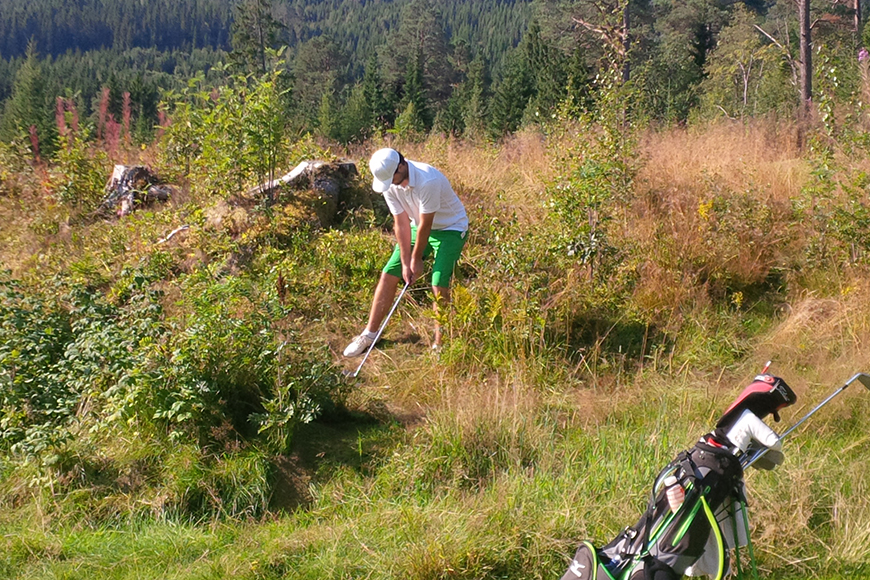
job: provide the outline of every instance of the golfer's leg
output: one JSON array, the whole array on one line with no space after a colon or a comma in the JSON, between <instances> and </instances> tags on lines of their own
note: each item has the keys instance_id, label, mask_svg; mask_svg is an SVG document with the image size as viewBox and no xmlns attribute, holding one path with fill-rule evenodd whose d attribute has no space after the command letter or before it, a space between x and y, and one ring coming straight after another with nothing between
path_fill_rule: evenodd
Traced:
<instances>
[{"instance_id":1,"label":"golfer's leg","mask_svg":"<svg viewBox=\"0 0 870 580\"><path fill-rule=\"evenodd\" d=\"M434 347L440 347L442 343L442 331L440 323L438 321L443 308L446 308L450 300L450 291L449 287L432 286L434 297L434 303L433 307L435 311L436 319L435 332L433 344Z\"/></svg>"},{"instance_id":2,"label":"golfer's leg","mask_svg":"<svg viewBox=\"0 0 870 580\"><path fill-rule=\"evenodd\" d=\"M390 308L396 295L397 288L401 278L384 272L382 272L379 281L375 290L374 296L370 311L369 319L366 331L373 333L377 332L383 320Z\"/></svg>"},{"instance_id":3,"label":"golfer's leg","mask_svg":"<svg viewBox=\"0 0 870 580\"><path fill-rule=\"evenodd\" d=\"M464 232L447 231L437 232L430 233L430 245L433 249L435 256L432 277L432 286L435 302L434 306L436 317L435 337L433 343L434 348L440 347L442 343L442 329L438 323L439 317L450 302L450 286L453 273L465 242L466 236Z\"/></svg>"}]
</instances>

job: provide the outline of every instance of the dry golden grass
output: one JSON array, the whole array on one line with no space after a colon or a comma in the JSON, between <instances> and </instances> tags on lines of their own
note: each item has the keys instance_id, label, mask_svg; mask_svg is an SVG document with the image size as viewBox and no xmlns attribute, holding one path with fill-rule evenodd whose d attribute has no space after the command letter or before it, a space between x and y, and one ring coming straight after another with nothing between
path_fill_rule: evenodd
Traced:
<instances>
[{"instance_id":1,"label":"dry golden grass","mask_svg":"<svg viewBox=\"0 0 870 580\"><path fill-rule=\"evenodd\" d=\"M792 200L799 196L809 177L810 166L794 147L793 133L789 127L781 128L762 121L748 124L720 123L694 129L677 128L644 134L639 144L639 157L644 160L635 181L633 206L624 208L621 236L630 243L639 246L647 258L639 264L640 278L636 293L639 304L661 324L672 325L686 308L704 307L707 292L721 295L727 288L737 289L762 283L773 269L784 266L797 241L792 222Z\"/></svg>"},{"instance_id":2,"label":"dry golden grass","mask_svg":"<svg viewBox=\"0 0 870 580\"><path fill-rule=\"evenodd\" d=\"M760 341L758 351L775 352L778 360L791 367L802 369L801 375L807 383L821 385L821 391L833 388L832 380L846 380L856 372L870 370L870 355L867 348L870 343L870 283L858 280L855 284L845 287L838 298L817 298L811 294L800 295L790 304L782 322Z\"/></svg>"},{"instance_id":3,"label":"dry golden grass","mask_svg":"<svg viewBox=\"0 0 870 580\"><path fill-rule=\"evenodd\" d=\"M691 130L679 128L647 133L639 143L646 162L639 175L640 181L649 189L658 189L685 195L695 192L707 181L713 179L723 188L739 191L756 182L763 187L771 200L786 201L798 193L807 176L807 167L795 145L791 127L781 127L762 121L745 124L725 122Z\"/></svg>"}]
</instances>

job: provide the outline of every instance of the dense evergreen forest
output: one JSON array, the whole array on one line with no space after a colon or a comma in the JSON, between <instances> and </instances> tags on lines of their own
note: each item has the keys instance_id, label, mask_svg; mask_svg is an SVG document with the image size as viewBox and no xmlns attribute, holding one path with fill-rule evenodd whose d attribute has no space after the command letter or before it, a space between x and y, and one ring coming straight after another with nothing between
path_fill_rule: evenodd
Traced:
<instances>
[{"instance_id":1,"label":"dense evergreen forest","mask_svg":"<svg viewBox=\"0 0 870 580\"><path fill-rule=\"evenodd\" d=\"M316 117L324 94L339 108L347 103L355 85L361 84L369 61L379 63L371 74L383 74L392 93L381 108L395 107L401 96L410 51L420 51L423 80L435 105L440 107L475 57L497 69L506 54L518 44L531 18L531 2L513 0L494 2L459 0L435 3L405 0L364 2L341 1L239 2L176 2L163 5L120 0L110 3L2 0L0 14L0 102L12 98L18 74L18 90L34 91L38 119L15 119L16 105L7 106L3 135L8 138L32 124L48 134L55 96L73 99L85 117L95 112L104 87L111 91L110 111L120 119L122 93L129 92L135 118L146 115L140 127L157 123L156 108L159 91L181 87L198 71L206 72L223 61L235 64L233 72L265 72L264 50L288 47L281 64L288 76L297 78L296 113L305 119L302 128L317 129ZM433 111L422 112L431 127ZM393 111L378 112L378 116L393 117ZM221 83L222 73L209 82ZM357 135L344 133L344 141Z\"/></svg>"},{"instance_id":2,"label":"dense evergreen forest","mask_svg":"<svg viewBox=\"0 0 870 580\"><path fill-rule=\"evenodd\" d=\"M312 132L343 142L358 140L383 129L424 134L434 129L445 133L496 138L559 113L576 116L593 107L590 95L616 70L637 97L633 115L667 123L684 122L693 116L739 118L764 114L793 117L804 88L801 51L799 11L789 2L702 0L691 2L635 0L542 0L485 2L480 0L309 1L245 0L232 4L210 1L158 3L117 0L107 3L1 0L0 11L0 99L3 103L0 138L28 138L33 126L45 152L53 150L55 101L59 96L74 104L78 114L99 124L99 110L117 120L127 114L139 142L149 141L158 122L160 92L181 89L200 72L209 86L225 84L231 76L281 71L287 111L299 132ZM814 68L817 88L842 95L853 92L859 75L857 57L863 28L854 3L813 3L812 47L825 66Z\"/></svg>"}]
</instances>

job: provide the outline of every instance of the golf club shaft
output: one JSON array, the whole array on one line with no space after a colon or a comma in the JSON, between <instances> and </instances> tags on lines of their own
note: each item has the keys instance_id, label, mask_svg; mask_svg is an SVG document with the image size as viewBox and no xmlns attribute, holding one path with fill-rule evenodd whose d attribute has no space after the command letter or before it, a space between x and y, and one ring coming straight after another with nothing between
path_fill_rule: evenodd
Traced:
<instances>
[{"instance_id":1,"label":"golf club shaft","mask_svg":"<svg viewBox=\"0 0 870 580\"><path fill-rule=\"evenodd\" d=\"M368 348L361 362L352 376L356 377L376 344L380 338L387 324L397 307L401 299L411 284L406 282L404 286L395 301L391 309L381 324L375 337L372 343Z\"/></svg>"},{"instance_id":2,"label":"golf club shaft","mask_svg":"<svg viewBox=\"0 0 870 580\"><path fill-rule=\"evenodd\" d=\"M853 382L860 377L860 373L854 376L842 386L835 391L780 435L779 440L783 439L792 432L825 405L847 388ZM743 465L744 469L752 465L757 460L767 453L769 448L763 446L751 457L747 459L747 462Z\"/></svg>"}]
</instances>

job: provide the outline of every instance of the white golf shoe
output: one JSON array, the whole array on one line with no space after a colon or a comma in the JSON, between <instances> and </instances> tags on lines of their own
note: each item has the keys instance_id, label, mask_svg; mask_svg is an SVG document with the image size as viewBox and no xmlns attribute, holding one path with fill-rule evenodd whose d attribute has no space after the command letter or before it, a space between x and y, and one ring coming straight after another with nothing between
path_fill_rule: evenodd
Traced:
<instances>
[{"instance_id":1,"label":"white golf shoe","mask_svg":"<svg viewBox=\"0 0 870 580\"><path fill-rule=\"evenodd\" d=\"M361 355L367 351L374 341L374 338L370 337L364 333L355 337L345 349L343 352L343 357L353 358Z\"/></svg>"}]
</instances>

